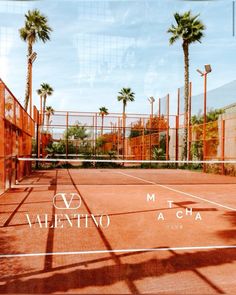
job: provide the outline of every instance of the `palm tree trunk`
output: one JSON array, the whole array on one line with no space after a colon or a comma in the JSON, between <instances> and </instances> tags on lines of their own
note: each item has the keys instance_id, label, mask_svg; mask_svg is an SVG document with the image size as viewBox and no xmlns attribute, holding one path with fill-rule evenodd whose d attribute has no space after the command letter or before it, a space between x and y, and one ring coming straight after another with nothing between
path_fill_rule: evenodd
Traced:
<instances>
[{"instance_id":1,"label":"palm tree trunk","mask_svg":"<svg viewBox=\"0 0 236 295\"><path fill-rule=\"evenodd\" d=\"M126 106L124 102L123 104L123 138L122 143L123 147L122 145L122 149L123 161L125 157L125 134L126 128L125 124L126 126L125 110Z\"/></svg>"},{"instance_id":2,"label":"palm tree trunk","mask_svg":"<svg viewBox=\"0 0 236 295\"><path fill-rule=\"evenodd\" d=\"M48 113L47 116L47 131L49 131L50 117L50 113Z\"/></svg>"},{"instance_id":3,"label":"palm tree trunk","mask_svg":"<svg viewBox=\"0 0 236 295\"><path fill-rule=\"evenodd\" d=\"M27 64L27 74L26 83L25 96L24 107L27 112L29 101L29 96L31 80L31 63L30 58L29 58L32 53L32 51L33 51L31 42L28 42L28 47Z\"/></svg>"},{"instance_id":4,"label":"palm tree trunk","mask_svg":"<svg viewBox=\"0 0 236 295\"><path fill-rule=\"evenodd\" d=\"M44 125L45 113L46 104L46 100L47 96L45 95L44 95L43 102L43 120L42 125Z\"/></svg>"},{"instance_id":5,"label":"palm tree trunk","mask_svg":"<svg viewBox=\"0 0 236 295\"><path fill-rule=\"evenodd\" d=\"M189 44L185 42L183 43L184 59L184 66L185 70L184 77L185 82L184 89L184 127L183 146L183 159L185 160L187 159L188 151L188 126L189 100Z\"/></svg>"}]
</instances>

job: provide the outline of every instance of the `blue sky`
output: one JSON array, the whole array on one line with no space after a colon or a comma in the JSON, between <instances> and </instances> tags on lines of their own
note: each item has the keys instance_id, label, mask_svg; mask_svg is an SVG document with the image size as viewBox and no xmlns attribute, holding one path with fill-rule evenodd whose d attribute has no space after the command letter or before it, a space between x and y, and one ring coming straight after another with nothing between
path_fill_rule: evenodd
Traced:
<instances>
[{"instance_id":1,"label":"blue sky","mask_svg":"<svg viewBox=\"0 0 236 295\"><path fill-rule=\"evenodd\" d=\"M120 112L122 108L121 104L116 99L118 91L123 87L130 86L137 96L135 102L128 105L128 112L145 113L149 112L150 107L147 101L147 96L162 97L170 92L171 108L171 113L175 113L177 88L182 86L184 82L183 63L183 54L180 41L170 47L168 42L169 36L166 32L173 20L173 13L191 9L193 13L200 13L200 17L206 26L205 37L201 44L193 44L190 49L190 78L193 83L193 94L202 93L203 81L195 69L211 63L213 71L209 77L209 89L213 89L231 81L235 80L235 60L236 38L232 36L232 1L193 1L163 0L147 1L143 0L135 1L111 1L48 0L44 1L0 1L0 76L8 85L17 98L22 102L24 97L26 70L26 44L19 39L18 30L24 24L24 14L28 9L37 8L48 17L50 25L53 29L50 42L35 44L34 49L38 54L33 70L34 103L38 106L38 98L35 91L43 81L49 83L55 90L54 95L48 99L48 104L59 110L97 111L100 106L107 106L110 112Z\"/></svg>"}]
</instances>

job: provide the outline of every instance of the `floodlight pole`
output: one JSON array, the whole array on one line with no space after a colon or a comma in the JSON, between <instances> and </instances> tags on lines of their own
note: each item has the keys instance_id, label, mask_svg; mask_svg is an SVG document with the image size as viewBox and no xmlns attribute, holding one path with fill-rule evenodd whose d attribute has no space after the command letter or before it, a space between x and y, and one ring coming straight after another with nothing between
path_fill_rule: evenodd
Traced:
<instances>
[{"instance_id":1,"label":"floodlight pole","mask_svg":"<svg viewBox=\"0 0 236 295\"><path fill-rule=\"evenodd\" d=\"M29 68L30 78L29 93L29 102L30 106L29 104L30 109L29 111L31 118L32 116L32 104L33 106L32 101L32 68L33 64L36 59L37 55L38 54L34 52L27 58L29 59L29 63L30 67Z\"/></svg>"},{"instance_id":2,"label":"floodlight pole","mask_svg":"<svg viewBox=\"0 0 236 295\"><path fill-rule=\"evenodd\" d=\"M204 106L203 123L203 159L205 162L206 158L206 131L207 115L207 83L207 73L205 72L203 76L204 80ZM206 172L206 166L204 163L203 167L203 171Z\"/></svg>"},{"instance_id":3,"label":"floodlight pole","mask_svg":"<svg viewBox=\"0 0 236 295\"><path fill-rule=\"evenodd\" d=\"M207 109L207 73L204 73L204 142L205 144L206 134L206 127L207 117L206 119L207 113L206 115ZM205 156L206 147L205 145L204 154Z\"/></svg>"},{"instance_id":4,"label":"floodlight pole","mask_svg":"<svg viewBox=\"0 0 236 295\"><path fill-rule=\"evenodd\" d=\"M29 96L29 105L30 103L29 108L30 108L29 112L31 117L32 117L32 63L30 60L30 85L29 89L30 87Z\"/></svg>"},{"instance_id":5,"label":"floodlight pole","mask_svg":"<svg viewBox=\"0 0 236 295\"><path fill-rule=\"evenodd\" d=\"M206 133L207 115L207 76L212 70L210 65L205 65L205 70L206 71L202 72L199 70L197 70L201 75L204 79L204 105L203 122L203 159L205 162L206 158ZM206 166L204 163L203 167L203 171L206 172Z\"/></svg>"}]
</instances>

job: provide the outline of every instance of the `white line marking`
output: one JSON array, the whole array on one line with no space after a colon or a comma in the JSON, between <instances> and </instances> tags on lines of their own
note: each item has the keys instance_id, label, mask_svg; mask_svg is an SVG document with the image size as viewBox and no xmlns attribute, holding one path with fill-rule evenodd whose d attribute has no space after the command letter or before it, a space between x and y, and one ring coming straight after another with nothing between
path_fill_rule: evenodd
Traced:
<instances>
[{"instance_id":1,"label":"white line marking","mask_svg":"<svg viewBox=\"0 0 236 295\"><path fill-rule=\"evenodd\" d=\"M169 251L171 250L176 251L193 250L197 250L218 249L236 249L236 245L222 245L218 246L206 246L186 247L174 247L152 248L148 248L132 249L102 250L81 251L63 252L57 252L35 253L27 253L5 254L0 254L0 258L4 258L23 257L30 257L45 256L66 255L75 255L94 254L115 253L120 253L139 252L143 252L164 251Z\"/></svg>"},{"instance_id":2,"label":"white line marking","mask_svg":"<svg viewBox=\"0 0 236 295\"><path fill-rule=\"evenodd\" d=\"M234 208L227 206L221 204L198 196L188 193L178 190L177 190L165 185L158 184L155 182L149 181L142 178L131 175L121 172L117 172L117 173L134 178L135 178L154 185L157 186L170 190L177 193L186 195L191 197L197 199L210 203L215 205L232 211L236 211L236 208Z\"/></svg>"}]
</instances>

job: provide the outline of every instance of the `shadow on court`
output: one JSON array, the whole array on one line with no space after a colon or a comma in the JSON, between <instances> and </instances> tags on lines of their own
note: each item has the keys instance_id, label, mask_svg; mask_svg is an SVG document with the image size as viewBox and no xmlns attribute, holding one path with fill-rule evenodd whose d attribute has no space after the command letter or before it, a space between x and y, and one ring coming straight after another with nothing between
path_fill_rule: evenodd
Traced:
<instances>
[{"instance_id":1,"label":"shadow on court","mask_svg":"<svg viewBox=\"0 0 236 295\"><path fill-rule=\"evenodd\" d=\"M173 252L173 256L166 259L158 259L157 255L153 253L154 258L145 261L140 263L125 263L117 265L105 266L95 268L81 269L59 273L57 269L50 269L51 275L45 278L33 278L15 279L11 276L11 280L0 286L0 293L42 293L65 292L72 289L79 289L91 286L102 286L111 285L119 281L129 280L134 282L149 277L153 278L163 276L166 274L174 274L180 272L191 271L202 279L210 290L211 289L215 293L224 294L223 290L198 271L199 270L204 267L213 266L217 266L230 263L236 261L236 251L233 249L226 249L222 250L200 251L193 253L188 253L180 254ZM30 272L26 275L30 277Z\"/></svg>"},{"instance_id":2,"label":"shadow on court","mask_svg":"<svg viewBox=\"0 0 236 295\"><path fill-rule=\"evenodd\" d=\"M226 212L224 215L225 219L226 217L232 225L232 228L230 228L226 230L219 231L218 234L219 236L228 241L230 240L234 242L236 241L236 212Z\"/></svg>"},{"instance_id":3,"label":"shadow on court","mask_svg":"<svg viewBox=\"0 0 236 295\"><path fill-rule=\"evenodd\" d=\"M88 255L68 255L64 257L49 255L38 257L26 257L0 258L0 293L4 294L9 293L59 293L63 292L74 293L85 293L88 289L93 293L130 293L135 294L165 292L176 289L176 293L206 293L223 294L236 289L235 276L236 249L219 249L174 251L170 249L164 253L159 251L155 252L131 252L122 254L112 253ZM48 194L54 195L62 184L58 179L58 172L34 174L33 182L43 183L48 179L48 187L39 189L35 188L26 190L19 189L19 194L17 194L17 188L6 194L0 203L4 218L2 218L0 232L0 254L19 253L16 235L24 234L25 224L17 215L25 212L24 208L35 210L35 205L45 209L53 217L56 213L55 208L51 203ZM222 211L212 206L201 206L192 210L213 214L217 213L230 226L219 231L215 229L211 234L217 242L225 240L226 244L236 245L236 213L232 211ZM203 205L198 201L189 199L185 196L183 201L174 201L174 208L156 208L139 210L134 207L110 213L111 216L126 217L137 215L142 216L158 211L169 211L179 208L185 209L190 206ZM52 253L55 249L55 230L52 226L43 237L37 236L32 243L41 244L43 252ZM97 231L98 237L104 245L104 249L114 250L112 237L105 234L99 227ZM79 191L70 171L65 170L60 177L65 176L73 189ZM83 205L87 212L92 213L86 193L82 198ZM168 243L168 239L155 242L159 249L161 244ZM118 182L124 183L124 176L116 175ZM219 274L225 275L226 281L224 282L218 280ZM196 234L193 228L192 235L188 239L194 239ZM103 173L104 177L110 180L111 176ZM170 280L174 281L172 288L168 285ZM177 286L181 280L186 284ZM83 175L84 182L87 176ZM64 239L71 240L69 236ZM169 247L173 247L172 243Z\"/></svg>"}]
</instances>

